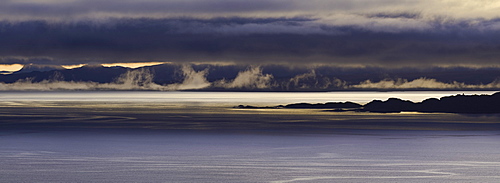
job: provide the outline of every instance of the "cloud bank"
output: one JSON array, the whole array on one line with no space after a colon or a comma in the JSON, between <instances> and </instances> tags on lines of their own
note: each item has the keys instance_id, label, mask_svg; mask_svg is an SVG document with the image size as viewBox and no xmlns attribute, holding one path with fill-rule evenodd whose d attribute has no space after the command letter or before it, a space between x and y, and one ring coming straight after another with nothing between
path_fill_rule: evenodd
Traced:
<instances>
[{"instance_id":1,"label":"cloud bank","mask_svg":"<svg viewBox=\"0 0 500 183\"><path fill-rule=\"evenodd\" d=\"M349 1L339 0L313 0L309 1L295 0L256 0L250 1L228 0L185 0L181 1L135 0L61 0L57 1L49 0L38 1L34 0L5 0L0 3L0 15L6 19L14 19L21 20L37 18L46 19L71 19L114 17L127 17L131 18L144 17L156 18L189 16L206 18L226 16L243 16L247 17L266 16L289 16L306 15L323 17L333 13L354 14L374 14L384 12L419 12L428 16L447 16L455 18L494 18L498 16L499 2L494 0L471 1L467 0L413 0L409 1L393 0L353 0Z\"/></svg>"},{"instance_id":2,"label":"cloud bank","mask_svg":"<svg viewBox=\"0 0 500 183\"><path fill-rule=\"evenodd\" d=\"M358 64L390 67L417 66L469 65L474 66L500 66L498 59L500 52L500 19L481 20L449 20L445 19L427 20L408 18L404 15L350 15L344 19L284 18L225 18L203 19L182 18L162 19L111 19L103 22L81 21L70 23L61 22L53 23L45 21L0 22L0 64L28 63L70 65L89 63L141 62L162 61L181 63L204 62L218 62L260 65L268 63L354 65ZM363 18L358 23L352 16ZM391 16L403 16L395 19Z\"/></svg>"},{"instance_id":3,"label":"cloud bank","mask_svg":"<svg viewBox=\"0 0 500 183\"><path fill-rule=\"evenodd\" d=\"M258 65L270 63L295 64L367 65L388 67L466 65L477 67L500 66L498 59L500 52L500 2L491 0L474 1L462 0L414 0L410 1L392 0L375 1L369 0L314 0L310 1L294 0L258 0L254 1L212 0L163 1L151 0L140 1L130 0L68 0L58 1L8 0L0 2L0 41L0 64L30 63L45 64L72 65L91 63L156 62L194 63L214 62Z\"/></svg>"}]
</instances>

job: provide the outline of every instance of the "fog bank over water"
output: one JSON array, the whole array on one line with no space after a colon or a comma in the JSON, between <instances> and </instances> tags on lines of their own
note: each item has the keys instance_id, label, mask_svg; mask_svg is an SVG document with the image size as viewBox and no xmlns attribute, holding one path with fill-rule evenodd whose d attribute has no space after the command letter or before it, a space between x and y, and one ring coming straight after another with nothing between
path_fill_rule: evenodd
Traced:
<instances>
[{"instance_id":1,"label":"fog bank over water","mask_svg":"<svg viewBox=\"0 0 500 183\"><path fill-rule=\"evenodd\" d=\"M7 91L21 91L25 90L44 91L71 90L147 90L168 91L191 90L214 91L335 91L368 90L372 91L389 90L500 90L500 68L492 67L477 68L459 67L432 67L423 69L410 67L406 68L360 67L314 66L305 67L296 65L228 65L206 64L176 64L167 63L163 64L132 69L123 67L105 67L98 65L91 65L70 69L62 69L55 67L51 69L33 70L34 66L6 75L0 75L0 90Z\"/></svg>"}]
</instances>

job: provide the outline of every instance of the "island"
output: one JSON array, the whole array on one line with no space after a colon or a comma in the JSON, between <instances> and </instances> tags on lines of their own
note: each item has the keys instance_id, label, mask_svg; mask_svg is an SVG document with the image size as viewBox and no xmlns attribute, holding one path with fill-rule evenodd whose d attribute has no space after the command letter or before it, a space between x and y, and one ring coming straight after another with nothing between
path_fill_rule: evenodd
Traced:
<instances>
[{"instance_id":1,"label":"island","mask_svg":"<svg viewBox=\"0 0 500 183\"><path fill-rule=\"evenodd\" d=\"M333 102L312 104L306 103L297 103L285 105L259 107L255 106L243 105L236 106L233 108L248 109L270 109L272 108L277 109L281 108L292 109L329 109L328 111L342 112L346 111L365 112L390 113L409 112L443 113L457 113L480 114L487 114L500 113L500 92L497 92L491 95L468 95L460 94L452 96L448 96L439 98L430 98L420 102L414 102L397 98L390 98L385 101L378 100L374 100L364 105L359 104L352 102Z\"/></svg>"}]
</instances>

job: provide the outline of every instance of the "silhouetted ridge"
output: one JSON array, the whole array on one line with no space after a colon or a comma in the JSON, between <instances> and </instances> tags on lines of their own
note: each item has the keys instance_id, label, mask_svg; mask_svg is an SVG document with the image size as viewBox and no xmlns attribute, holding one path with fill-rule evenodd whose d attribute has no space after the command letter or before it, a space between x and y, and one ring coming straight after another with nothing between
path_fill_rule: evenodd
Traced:
<instances>
[{"instance_id":1,"label":"silhouetted ridge","mask_svg":"<svg viewBox=\"0 0 500 183\"><path fill-rule=\"evenodd\" d=\"M367 111L374 112L393 112L412 111L416 111L417 107L416 104L411 101L407 100L402 100L398 98L389 98L387 101L375 100L372 101L363 106L363 109Z\"/></svg>"},{"instance_id":2,"label":"silhouetted ridge","mask_svg":"<svg viewBox=\"0 0 500 183\"><path fill-rule=\"evenodd\" d=\"M304 103L290 104L283 107L284 108L310 108L323 109L342 108L359 108L363 106L361 105L356 103L350 102L328 102L328 103L321 104L323 103L313 104Z\"/></svg>"},{"instance_id":3,"label":"silhouetted ridge","mask_svg":"<svg viewBox=\"0 0 500 183\"><path fill-rule=\"evenodd\" d=\"M283 106L284 105L272 106L261 107L246 105L242 105L236 106L233 108L237 108L258 109L277 109L281 108L300 109L340 109L338 110L345 109L357 109L362 107L362 105L356 103L350 102L330 102L326 103L316 103L318 104L300 103L290 104Z\"/></svg>"},{"instance_id":4,"label":"silhouetted ridge","mask_svg":"<svg viewBox=\"0 0 500 183\"><path fill-rule=\"evenodd\" d=\"M418 111L425 112L440 112L463 113L500 113L500 91L492 95L460 95L445 97L440 98L442 99L429 99L425 100L418 104Z\"/></svg>"},{"instance_id":5,"label":"silhouetted ridge","mask_svg":"<svg viewBox=\"0 0 500 183\"><path fill-rule=\"evenodd\" d=\"M24 65L21 70L13 72L13 73L17 74L22 73L28 73L37 71L40 72L50 71L57 70L65 70L65 68L61 66L57 65L51 65L33 64L26 64L28 65Z\"/></svg>"},{"instance_id":6,"label":"silhouetted ridge","mask_svg":"<svg viewBox=\"0 0 500 183\"><path fill-rule=\"evenodd\" d=\"M368 112L393 113L404 112L431 112L454 113L478 113L476 114L500 113L500 91L491 95L459 95L443 97L439 99L433 98L427 99L421 102L415 103L411 101L397 98L390 98L386 101L374 100L364 105L365 106L351 102L332 102L321 104L298 103L285 105L286 106L281 105L273 107L260 107L239 105L234 108L286 108L309 109L336 109L333 111L347 111L343 109L348 109L349 111Z\"/></svg>"}]
</instances>

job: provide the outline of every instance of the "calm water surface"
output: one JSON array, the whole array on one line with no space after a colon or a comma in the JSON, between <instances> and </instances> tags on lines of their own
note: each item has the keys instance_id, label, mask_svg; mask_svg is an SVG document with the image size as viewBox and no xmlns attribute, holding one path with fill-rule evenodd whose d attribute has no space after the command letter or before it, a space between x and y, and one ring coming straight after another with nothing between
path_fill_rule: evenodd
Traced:
<instances>
[{"instance_id":1,"label":"calm water surface","mask_svg":"<svg viewBox=\"0 0 500 183\"><path fill-rule=\"evenodd\" d=\"M354 101L359 102L396 97L418 101L427 98L454 94L458 92L389 92L276 93L229 93L191 92L0 92L0 182L497 182L500 177L500 117L496 115L478 115L405 113L387 114L346 112L342 113L327 112L320 110L290 110L232 109L234 104L248 104L271 105L301 102Z\"/></svg>"},{"instance_id":2,"label":"calm water surface","mask_svg":"<svg viewBox=\"0 0 500 183\"><path fill-rule=\"evenodd\" d=\"M152 102L175 103L195 103L207 105L212 104L253 104L257 103L266 104L284 104L300 102L319 103L330 102L341 102L350 101L354 102L365 103L375 99L381 100L385 100L391 97L395 97L416 102L429 98L436 98L459 94L492 94L496 92L492 91L422 91L400 92L170 92L148 91L108 91L96 92L80 91L82 92L73 91L71 92L0 92L0 101L8 102L9 101L25 101L29 102L38 101L74 101L79 102L84 101L107 102Z\"/></svg>"},{"instance_id":3,"label":"calm water surface","mask_svg":"<svg viewBox=\"0 0 500 183\"><path fill-rule=\"evenodd\" d=\"M344 131L340 134L317 135L281 135L173 133L113 132L89 132L85 133L73 132L9 134L0 138L1 149L0 154L0 174L3 182L496 182L500 177L498 173L500 169L500 151L499 134L495 132L467 132L419 131L404 132L398 131Z\"/></svg>"}]
</instances>

